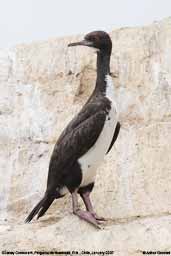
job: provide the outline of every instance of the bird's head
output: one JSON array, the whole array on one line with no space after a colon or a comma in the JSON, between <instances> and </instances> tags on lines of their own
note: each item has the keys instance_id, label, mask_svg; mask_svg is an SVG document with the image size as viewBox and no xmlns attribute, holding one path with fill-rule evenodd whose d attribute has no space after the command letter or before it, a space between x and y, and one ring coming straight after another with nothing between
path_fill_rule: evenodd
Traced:
<instances>
[{"instance_id":1,"label":"bird's head","mask_svg":"<svg viewBox=\"0 0 171 256\"><path fill-rule=\"evenodd\" d=\"M81 41L68 44L69 47L74 46L86 46L94 48L98 51L102 52L106 54L111 54L112 46L112 42L110 37L107 32L101 31L93 31L95 32L91 32L86 35L85 36L83 40Z\"/></svg>"}]
</instances>

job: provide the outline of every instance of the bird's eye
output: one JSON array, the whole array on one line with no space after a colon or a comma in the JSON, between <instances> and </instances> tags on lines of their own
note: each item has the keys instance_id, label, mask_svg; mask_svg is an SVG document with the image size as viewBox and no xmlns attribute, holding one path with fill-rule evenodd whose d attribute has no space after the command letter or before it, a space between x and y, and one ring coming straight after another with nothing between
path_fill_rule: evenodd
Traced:
<instances>
[{"instance_id":1,"label":"bird's eye","mask_svg":"<svg viewBox=\"0 0 171 256\"><path fill-rule=\"evenodd\" d=\"M86 38L85 39L92 42L93 40L93 36L89 36Z\"/></svg>"}]
</instances>

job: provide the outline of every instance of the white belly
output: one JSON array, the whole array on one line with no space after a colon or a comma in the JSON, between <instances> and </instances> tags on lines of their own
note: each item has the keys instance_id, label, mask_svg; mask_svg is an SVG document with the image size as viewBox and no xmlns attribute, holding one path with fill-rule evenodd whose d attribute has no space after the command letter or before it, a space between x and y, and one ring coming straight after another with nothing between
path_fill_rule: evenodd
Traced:
<instances>
[{"instance_id":1,"label":"white belly","mask_svg":"<svg viewBox=\"0 0 171 256\"><path fill-rule=\"evenodd\" d=\"M78 160L82 170L82 181L80 187L82 187L94 182L97 168L103 160L106 153L111 143L114 133L117 121L117 117L116 110L113 106L111 110L106 118L105 123L103 129L98 138L96 142L90 150Z\"/></svg>"},{"instance_id":2,"label":"white belly","mask_svg":"<svg viewBox=\"0 0 171 256\"><path fill-rule=\"evenodd\" d=\"M111 143L113 137L117 122L118 118L115 101L113 84L111 78L108 74L106 77L107 86L106 97L110 99L111 103L111 108L109 113L106 118L104 126L96 142L90 150L84 155L80 158L78 160L82 170L82 181L80 185L80 187L86 186L87 185L95 181L96 171L98 167L102 162L107 151Z\"/></svg>"}]
</instances>

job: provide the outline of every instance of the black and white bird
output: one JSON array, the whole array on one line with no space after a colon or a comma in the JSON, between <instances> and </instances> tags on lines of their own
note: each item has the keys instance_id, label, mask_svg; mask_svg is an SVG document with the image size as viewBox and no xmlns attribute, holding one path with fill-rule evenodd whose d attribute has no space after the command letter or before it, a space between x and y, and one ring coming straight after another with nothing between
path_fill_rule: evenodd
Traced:
<instances>
[{"instance_id":1,"label":"black and white bird","mask_svg":"<svg viewBox=\"0 0 171 256\"><path fill-rule=\"evenodd\" d=\"M64 130L57 141L50 160L46 192L40 202L34 208L24 222L30 222L36 214L38 218L43 216L54 200L62 197L70 192L72 196L73 213L88 222L98 227L101 222L106 219L98 216L93 209L90 199L90 194L94 186L96 174L96 171L105 156L111 149L118 136L120 128L120 124L118 121L118 115L116 107L114 88L110 74L110 59L112 47L112 42L110 37L105 31L95 31L86 35L82 41L74 43L71 43L67 46L88 46L96 49L97 53L97 76L95 88L92 94L80 111ZM84 211L79 208L78 201L78 194L82 197L86 210Z\"/></svg>"}]
</instances>

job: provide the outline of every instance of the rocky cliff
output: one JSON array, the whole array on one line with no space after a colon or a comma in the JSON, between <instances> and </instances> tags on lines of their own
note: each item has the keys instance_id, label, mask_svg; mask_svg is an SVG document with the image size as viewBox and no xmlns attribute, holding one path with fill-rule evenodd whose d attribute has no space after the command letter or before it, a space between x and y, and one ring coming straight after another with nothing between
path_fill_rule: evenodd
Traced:
<instances>
[{"instance_id":1,"label":"rocky cliff","mask_svg":"<svg viewBox=\"0 0 171 256\"><path fill-rule=\"evenodd\" d=\"M2 249L21 250L87 250L116 250L118 255L141 255L141 250L171 250L171 134L171 17L161 22L157 22L148 27L134 28L123 28L115 30L110 33L113 43L113 48L111 62L111 68L115 91L122 127L118 140L98 172L96 185L91 197L98 213L109 218L103 230L97 230L71 214L71 199L69 195L55 202L43 218L30 224L23 224L25 217L42 196L45 190L49 160L54 144L64 127L79 110L91 93L95 85L96 73L96 57L91 50L84 47L79 47L71 49L67 48L68 43L82 38L82 36L52 39L45 42L37 42L27 45L19 45L13 48L0 51L0 176L0 241Z\"/></svg>"}]
</instances>

